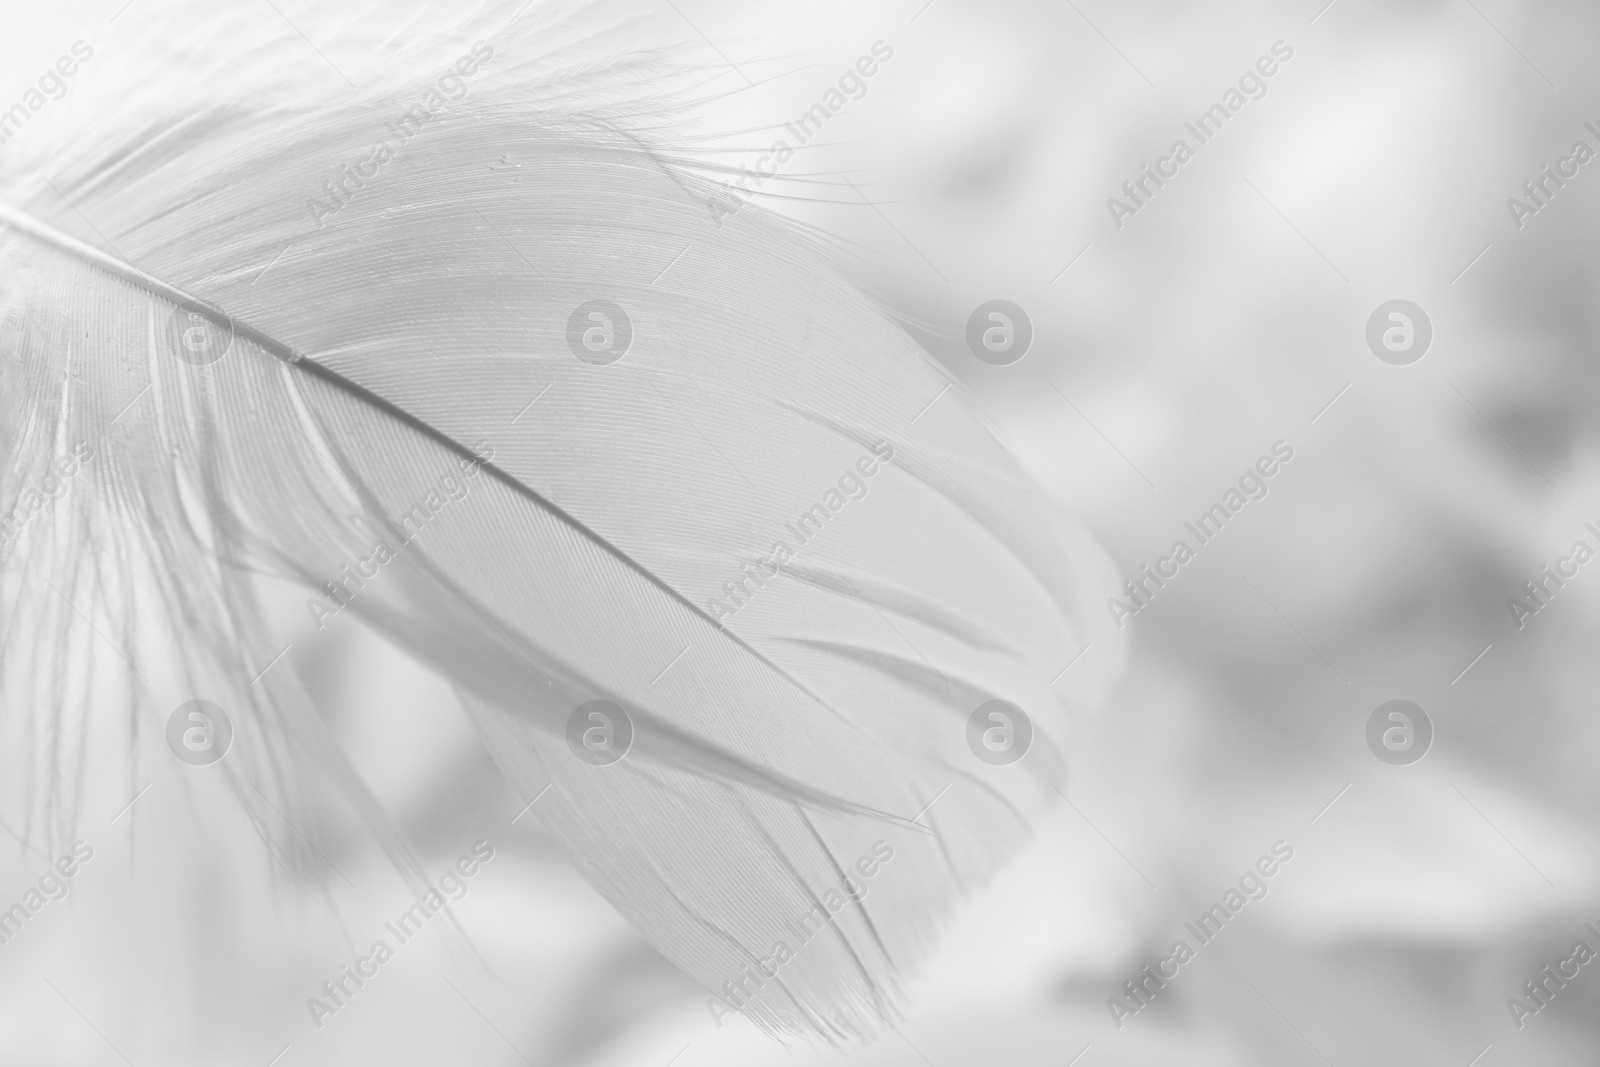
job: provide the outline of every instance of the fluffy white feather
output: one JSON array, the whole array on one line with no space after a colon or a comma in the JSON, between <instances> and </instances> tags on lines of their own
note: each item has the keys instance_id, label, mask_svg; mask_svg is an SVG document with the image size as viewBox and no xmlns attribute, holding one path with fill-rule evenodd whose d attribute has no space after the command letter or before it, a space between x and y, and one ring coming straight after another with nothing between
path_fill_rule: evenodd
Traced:
<instances>
[{"instance_id":1,"label":"fluffy white feather","mask_svg":"<svg viewBox=\"0 0 1600 1067\"><path fill-rule=\"evenodd\" d=\"M1114 639L1053 689L1052 678L1087 642L1100 554L1026 479L957 385L789 223L754 207L718 220L709 178L652 147L672 112L654 95L655 57L612 59L575 26L619 21L539 9L484 42L469 87L400 142L392 127L438 79L362 91L275 65L294 39L242 41L200 14L164 42L173 51L215 57L220 41L235 48L222 95L175 106L150 60L106 62L129 92L98 132L8 172L0 232L0 444L8 458L0 500L17 500L65 447L93 443L76 488L3 549L4 586L18 598L7 633L7 670L54 710L74 698L69 669L95 640L85 619L152 676L140 620L158 619L190 653L171 668L241 709L244 765L283 769L308 753L350 780L289 674L249 677L279 647L261 622L252 570L290 577L314 595L382 541L394 555L348 596L348 609L454 681L502 768L526 798L555 785L534 811L592 881L670 958L716 993L745 974L881 840L895 857L765 984L743 983L743 1011L769 1030L839 1037L869 1032L901 1004L904 979L930 951L942 915L1016 850L1064 774L1065 712L1092 700L1118 659ZM1038 734L1021 764L991 768L966 750L967 716L994 697L1027 709ZM628 757L607 767L578 761L564 739L569 714L592 698L625 707L637 733ZM567 341L572 309L599 298L626 309L634 335L624 358L604 366L577 359ZM170 325L187 301L232 348L205 366L179 358ZM893 452L803 545L785 525L843 495L840 478L874 453ZM373 33L417 69L470 52L470 34L413 45L412 31ZM794 557L729 615L726 584L780 541ZM400 547L405 515L423 502L427 528ZM576 51L538 45L562 28Z\"/></svg>"}]
</instances>

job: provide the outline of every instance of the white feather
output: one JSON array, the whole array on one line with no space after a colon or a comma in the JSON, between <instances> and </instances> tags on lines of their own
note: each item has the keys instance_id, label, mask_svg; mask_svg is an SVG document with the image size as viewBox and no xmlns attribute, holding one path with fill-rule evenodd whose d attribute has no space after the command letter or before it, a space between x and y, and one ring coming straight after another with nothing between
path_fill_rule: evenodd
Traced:
<instances>
[{"instance_id":1,"label":"white feather","mask_svg":"<svg viewBox=\"0 0 1600 1067\"><path fill-rule=\"evenodd\" d=\"M1064 711L1091 702L1119 659L1114 637L1054 689L1053 677L1088 641L1099 550L1056 513L1001 447L960 388L792 226L755 207L718 220L713 182L648 145L666 109L638 92L656 60L509 62L444 108L333 213L309 207L349 161L364 159L429 83L364 93L294 88L295 102L262 103L283 81L259 43L231 75L238 95L161 110L149 88L134 92L103 135L7 179L0 330L6 501L17 498L66 444L91 441L96 454L60 507L4 549L5 584L19 595L6 657L53 709L68 702L63 668L87 647L78 612L115 628L137 666L143 590L190 654L178 668L246 710L246 766L281 767L303 748L348 778L289 676L247 684L276 647L261 621L250 571L267 570L317 590L382 540L397 552L349 598L349 609L456 683L498 762L526 798L555 783L535 811L588 877L677 964L716 993L764 956L881 839L895 851L862 900L847 905L741 1007L767 1029L837 1038L870 1032L901 1005L904 979L930 951L941 916L1012 854L1064 775ZM611 699L632 715L637 739L624 761L598 768L575 759L564 740L569 714L588 699ZM1027 708L1039 734L1021 764L992 768L967 752L967 716L993 697ZM622 360L600 367L574 357L566 334L572 309L598 298L625 308L634 336ZM227 356L203 367L176 358L166 331L186 299L235 336ZM804 545L785 529L887 442L893 453ZM709 603L782 540L794 560L720 623ZM394 530L449 474L467 488L402 549ZM615 104L601 112L560 98L561 72L575 93L606 88ZM532 38L516 29L488 47L504 57ZM56 590L23 578L48 572Z\"/></svg>"}]
</instances>

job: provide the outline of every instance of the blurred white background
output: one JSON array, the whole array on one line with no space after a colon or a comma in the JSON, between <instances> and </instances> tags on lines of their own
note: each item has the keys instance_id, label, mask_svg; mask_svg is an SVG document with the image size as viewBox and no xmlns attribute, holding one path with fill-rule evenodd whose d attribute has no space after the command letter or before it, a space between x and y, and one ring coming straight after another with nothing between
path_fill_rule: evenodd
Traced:
<instances>
[{"instance_id":1,"label":"blurred white background","mask_svg":"<svg viewBox=\"0 0 1600 1067\"><path fill-rule=\"evenodd\" d=\"M706 160L749 167L877 41L893 55L755 200L837 237L845 266L911 321L931 351L975 391L1038 479L1103 540L1127 576L1158 557L1277 440L1295 449L1269 487L1129 623L1134 659L1108 708L1083 726L1070 789L1025 857L974 899L951 930L902 1027L866 1049L782 1048L738 1017L715 1024L698 989L669 966L565 863L487 759L446 687L344 617L292 653L358 764L433 874L485 839L495 851L454 910L479 956L433 930L407 945L320 1030L304 1003L410 902L404 885L340 799L328 797L319 826L265 825L279 848L307 832L327 862L325 894L287 880L222 783L165 758L158 719L92 753L78 834L95 849L70 889L0 950L0 1059L7 1063L717 1065L816 1062L911 1065L1592 1064L1600 1043L1600 980L1586 968L1519 1030L1505 1002L1600 922L1600 730L1593 713L1600 576L1587 567L1520 631L1506 603L1600 519L1600 453L1593 303L1600 182L1588 166L1519 230L1505 202L1600 122L1600 9L1574 2L1499 0L1249 2L926 0L873 4L671 0L650 12L640 36L692 48L713 96L696 126ZM147 0L9 6L0 40L0 102L16 100L75 39L109 50ZM1105 1005L1279 839L1295 849L1269 889L1120 1029ZM1119 229L1105 203L1158 157L1277 41L1293 49L1266 87ZM961 337L969 312L996 297L1026 308L1036 339L1022 362L999 368L975 360ZM1436 731L1425 760L1391 767L1367 748L1367 717L1393 697L1420 704ZM1425 308L1435 337L1420 362L1389 366L1367 349L1367 317L1392 298ZM19 899L44 871L43 844L7 813L22 784L2 783L0 907ZM280 7L331 57L354 71L371 57L342 53L338 31ZM72 125L87 88L78 82L34 122ZM241 13L288 34L266 3Z\"/></svg>"}]
</instances>

